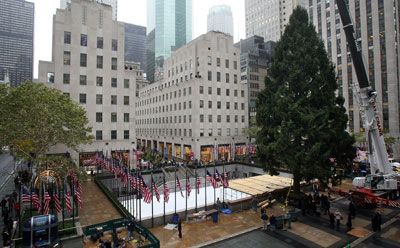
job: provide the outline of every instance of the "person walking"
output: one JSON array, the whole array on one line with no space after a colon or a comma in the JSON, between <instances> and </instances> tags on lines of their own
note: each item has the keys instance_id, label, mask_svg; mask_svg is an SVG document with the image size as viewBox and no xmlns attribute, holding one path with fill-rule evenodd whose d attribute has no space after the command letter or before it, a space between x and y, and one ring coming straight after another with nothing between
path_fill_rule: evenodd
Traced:
<instances>
[{"instance_id":1,"label":"person walking","mask_svg":"<svg viewBox=\"0 0 400 248\"><path fill-rule=\"evenodd\" d=\"M267 214L264 208L260 211L262 212L261 217L263 224L263 230L266 230L267 228L268 215Z\"/></svg>"},{"instance_id":2,"label":"person walking","mask_svg":"<svg viewBox=\"0 0 400 248\"><path fill-rule=\"evenodd\" d=\"M274 231L276 228L277 221L274 215L271 215L270 220L270 227L271 231Z\"/></svg>"},{"instance_id":3,"label":"person walking","mask_svg":"<svg viewBox=\"0 0 400 248\"><path fill-rule=\"evenodd\" d=\"M349 211L352 218L354 219L356 214L356 208L354 203L352 202L354 201L350 201L349 206Z\"/></svg>"},{"instance_id":4,"label":"person walking","mask_svg":"<svg viewBox=\"0 0 400 248\"><path fill-rule=\"evenodd\" d=\"M179 236L180 239L182 239L182 222L183 221L179 220L177 228L178 228Z\"/></svg>"},{"instance_id":5,"label":"person walking","mask_svg":"<svg viewBox=\"0 0 400 248\"><path fill-rule=\"evenodd\" d=\"M331 229L334 229L335 216L334 216L333 212L330 211L329 213L329 217L330 225Z\"/></svg>"},{"instance_id":6,"label":"person walking","mask_svg":"<svg viewBox=\"0 0 400 248\"><path fill-rule=\"evenodd\" d=\"M127 225L128 236L128 240L131 240L133 237L134 230L135 228L133 220L130 220Z\"/></svg>"},{"instance_id":7,"label":"person walking","mask_svg":"<svg viewBox=\"0 0 400 248\"><path fill-rule=\"evenodd\" d=\"M342 216L339 210L337 208L334 214L336 222L336 226L337 230L340 230L340 221L342 220Z\"/></svg>"},{"instance_id":8,"label":"person walking","mask_svg":"<svg viewBox=\"0 0 400 248\"><path fill-rule=\"evenodd\" d=\"M349 232L352 228L352 218L353 218L350 212L348 215L346 226L347 224L348 230Z\"/></svg>"},{"instance_id":9,"label":"person walking","mask_svg":"<svg viewBox=\"0 0 400 248\"><path fill-rule=\"evenodd\" d=\"M376 223L377 231L379 232L381 231L382 219L380 212L378 211L376 214L377 218L376 216Z\"/></svg>"}]
</instances>

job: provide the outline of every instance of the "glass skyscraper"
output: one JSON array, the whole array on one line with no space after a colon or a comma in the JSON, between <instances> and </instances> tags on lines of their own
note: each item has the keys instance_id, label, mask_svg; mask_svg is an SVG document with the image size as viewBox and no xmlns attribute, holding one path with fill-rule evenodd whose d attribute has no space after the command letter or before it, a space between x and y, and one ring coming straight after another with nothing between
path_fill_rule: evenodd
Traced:
<instances>
[{"instance_id":1,"label":"glass skyscraper","mask_svg":"<svg viewBox=\"0 0 400 248\"><path fill-rule=\"evenodd\" d=\"M27 80L32 80L33 74L33 45L34 23L34 3L22 0L0 0L0 80L4 80L4 76L8 71L10 79L10 84L14 86Z\"/></svg>"},{"instance_id":2,"label":"glass skyscraper","mask_svg":"<svg viewBox=\"0 0 400 248\"><path fill-rule=\"evenodd\" d=\"M136 62L140 62L141 70L146 71L146 38L147 40L146 33L146 27L136 25L127 23L124 23L125 29L125 61Z\"/></svg>"},{"instance_id":3,"label":"glass skyscraper","mask_svg":"<svg viewBox=\"0 0 400 248\"><path fill-rule=\"evenodd\" d=\"M149 81L154 81L154 74L157 67L162 67L163 61L171 55L171 51L175 50L184 45L192 39L192 0L148 0L147 27L148 36L147 51L148 58L147 59L147 76Z\"/></svg>"}]
</instances>

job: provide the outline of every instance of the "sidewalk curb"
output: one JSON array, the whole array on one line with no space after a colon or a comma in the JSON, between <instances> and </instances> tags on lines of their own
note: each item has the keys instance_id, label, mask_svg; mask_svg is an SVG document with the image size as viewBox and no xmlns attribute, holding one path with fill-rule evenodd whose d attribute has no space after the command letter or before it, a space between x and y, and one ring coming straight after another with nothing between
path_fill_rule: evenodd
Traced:
<instances>
[{"instance_id":1,"label":"sidewalk curb","mask_svg":"<svg viewBox=\"0 0 400 248\"><path fill-rule=\"evenodd\" d=\"M376 234L377 232L370 231L372 232L370 233L364 237L357 239L350 244L350 247L356 247L369 238ZM382 225L381 229L383 229L392 224L398 220L400 219L400 215L398 215L394 217L386 222Z\"/></svg>"},{"instance_id":2,"label":"sidewalk curb","mask_svg":"<svg viewBox=\"0 0 400 248\"><path fill-rule=\"evenodd\" d=\"M195 248L206 247L206 246L214 244L224 240L230 239L234 237L239 236L246 233L256 230L260 229L263 226L260 226L262 225L246 229L242 231L226 236L213 240L196 245L190 247Z\"/></svg>"}]
</instances>

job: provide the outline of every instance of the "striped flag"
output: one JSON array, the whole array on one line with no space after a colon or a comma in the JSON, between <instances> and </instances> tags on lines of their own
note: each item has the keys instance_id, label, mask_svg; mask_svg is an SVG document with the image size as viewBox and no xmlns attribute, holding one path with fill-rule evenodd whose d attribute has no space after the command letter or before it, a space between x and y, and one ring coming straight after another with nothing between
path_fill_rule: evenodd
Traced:
<instances>
[{"instance_id":1,"label":"striped flag","mask_svg":"<svg viewBox=\"0 0 400 248\"><path fill-rule=\"evenodd\" d=\"M187 178L186 185L187 196L189 197L191 192L190 178Z\"/></svg>"},{"instance_id":2,"label":"striped flag","mask_svg":"<svg viewBox=\"0 0 400 248\"><path fill-rule=\"evenodd\" d=\"M207 180L209 180L213 188L217 188L217 183L214 177L212 176L211 175L207 169L206 176Z\"/></svg>"},{"instance_id":3,"label":"striped flag","mask_svg":"<svg viewBox=\"0 0 400 248\"><path fill-rule=\"evenodd\" d=\"M163 191L164 197L164 201L167 202L169 201L169 189L166 183L164 183Z\"/></svg>"},{"instance_id":4,"label":"striped flag","mask_svg":"<svg viewBox=\"0 0 400 248\"><path fill-rule=\"evenodd\" d=\"M201 181L199 177L197 177L196 180L197 190L197 194L199 194L200 193Z\"/></svg>"},{"instance_id":5,"label":"striped flag","mask_svg":"<svg viewBox=\"0 0 400 248\"><path fill-rule=\"evenodd\" d=\"M178 177L176 177L176 187L179 188L180 192L182 197L184 197L181 186L180 182Z\"/></svg>"},{"instance_id":6,"label":"striped flag","mask_svg":"<svg viewBox=\"0 0 400 248\"><path fill-rule=\"evenodd\" d=\"M67 190L65 197L65 202L67 210L70 212L72 211L72 207L71 203L70 196L69 192Z\"/></svg>"},{"instance_id":7,"label":"striped flag","mask_svg":"<svg viewBox=\"0 0 400 248\"><path fill-rule=\"evenodd\" d=\"M58 213L61 212L61 207L59 198L57 193L55 193L53 197L55 208Z\"/></svg>"},{"instance_id":8,"label":"striped flag","mask_svg":"<svg viewBox=\"0 0 400 248\"><path fill-rule=\"evenodd\" d=\"M217 169L215 173L215 175L214 173L216 184L217 182L217 187L219 187L219 182L223 183L222 182L222 178L219 172L218 171Z\"/></svg>"},{"instance_id":9,"label":"striped flag","mask_svg":"<svg viewBox=\"0 0 400 248\"><path fill-rule=\"evenodd\" d=\"M48 192L46 191L45 190L44 197L44 208L43 210L45 215L49 214L50 208L50 202L51 198Z\"/></svg>"},{"instance_id":10,"label":"striped flag","mask_svg":"<svg viewBox=\"0 0 400 248\"><path fill-rule=\"evenodd\" d=\"M79 207L80 208L82 208L82 204L81 193L80 194L79 190L75 190L75 193Z\"/></svg>"},{"instance_id":11,"label":"striped flag","mask_svg":"<svg viewBox=\"0 0 400 248\"><path fill-rule=\"evenodd\" d=\"M222 181L224 189L225 188L229 187L228 175L226 171L224 173L223 181Z\"/></svg>"},{"instance_id":12,"label":"striped flag","mask_svg":"<svg viewBox=\"0 0 400 248\"><path fill-rule=\"evenodd\" d=\"M160 202L160 195L157 187L152 177L152 184L153 190L156 196L157 201Z\"/></svg>"},{"instance_id":13,"label":"striped flag","mask_svg":"<svg viewBox=\"0 0 400 248\"><path fill-rule=\"evenodd\" d=\"M150 202L151 204L152 199L152 195L149 189L143 180L143 177L141 180L141 184L143 185L142 189L143 197L144 202L149 204Z\"/></svg>"},{"instance_id":14,"label":"striped flag","mask_svg":"<svg viewBox=\"0 0 400 248\"><path fill-rule=\"evenodd\" d=\"M25 203L30 203L31 199L31 195L29 194L23 193L21 197L22 202Z\"/></svg>"},{"instance_id":15,"label":"striped flag","mask_svg":"<svg viewBox=\"0 0 400 248\"><path fill-rule=\"evenodd\" d=\"M41 209L41 205L40 204L38 195L34 192L32 192L32 202L35 206L38 211L42 210Z\"/></svg>"}]
</instances>

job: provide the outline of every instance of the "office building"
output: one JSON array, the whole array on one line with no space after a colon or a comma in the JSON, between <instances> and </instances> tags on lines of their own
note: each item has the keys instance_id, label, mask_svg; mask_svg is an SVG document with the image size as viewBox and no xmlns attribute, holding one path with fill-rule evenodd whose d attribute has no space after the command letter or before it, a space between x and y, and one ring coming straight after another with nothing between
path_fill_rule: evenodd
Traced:
<instances>
[{"instance_id":1,"label":"office building","mask_svg":"<svg viewBox=\"0 0 400 248\"><path fill-rule=\"evenodd\" d=\"M217 160L229 160L235 157L244 155L246 144L248 140L245 129L248 127L247 86L240 82L240 48L233 46L233 37L219 32L212 31L200 36L176 51L164 63L163 79L146 86L139 91L139 97L136 102L136 124L137 144L148 149L156 150L168 158L177 157L185 160L198 159L206 163Z\"/></svg>"},{"instance_id":2,"label":"office building","mask_svg":"<svg viewBox=\"0 0 400 248\"><path fill-rule=\"evenodd\" d=\"M290 15L292 14L294 8L299 5L306 6L307 0L245 0L246 37L250 37L254 35L261 36L267 41L278 41L283 33L287 24L288 24Z\"/></svg>"},{"instance_id":3,"label":"office building","mask_svg":"<svg viewBox=\"0 0 400 248\"><path fill-rule=\"evenodd\" d=\"M355 0L350 2L349 9L354 25L356 38L359 43L362 50L365 65L369 78L370 83L377 92L377 108L380 113L382 127L386 132L395 137L399 137L399 86L400 62L398 41L400 32L399 27L399 16L400 6L398 1L370 0ZM338 94L342 95L345 99L345 105L349 118L348 130L352 132L358 132L362 131L362 121L360 117L360 112L359 105L353 95L353 85L357 80L353 66L349 50L347 48L347 41L342 26L338 10L333 1L325 0L311 0L308 8L309 16L315 26L316 30L324 42L329 56L336 68L339 87Z\"/></svg>"},{"instance_id":4,"label":"office building","mask_svg":"<svg viewBox=\"0 0 400 248\"><path fill-rule=\"evenodd\" d=\"M34 27L34 3L22 0L0 0L0 80L4 81L4 76L8 73L10 83L13 87L28 80L32 80L33 76L33 49Z\"/></svg>"},{"instance_id":5,"label":"office building","mask_svg":"<svg viewBox=\"0 0 400 248\"><path fill-rule=\"evenodd\" d=\"M146 63L146 27L125 23L125 57L125 61L129 61L136 62L140 63L140 69L145 72L147 64Z\"/></svg>"},{"instance_id":6,"label":"office building","mask_svg":"<svg viewBox=\"0 0 400 248\"><path fill-rule=\"evenodd\" d=\"M248 98L249 118L256 116L256 104L259 91L260 93L265 87L265 78L267 75L267 71L270 67L272 55L276 45L276 43L272 41L264 42L264 38L259 36L253 36L235 44L235 46L240 48L241 54L240 64L241 74L241 80L248 88Z\"/></svg>"},{"instance_id":7,"label":"office building","mask_svg":"<svg viewBox=\"0 0 400 248\"><path fill-rule=\"evenodd\" d=\"M217 5L210 8L209 13L207 19L207 32L212 31L217 31L234 36L233 22L233 18L232 14L231 7L226 5Z\"/></svg>"},{"instance_id":8,"label":"office building","mask_svg":"<svg viewBox=\"0 0 400 248\"><path fill-rule=\"evenodd\" d=\"M118 0L90 0L92 1L96 1L96 2L104 4L109 5L112 7L112 16L113 20L117 20L118 6ZM60 0L60 8L62 9L66 9L71 2L71 0Z\"/></svg>"},{"instance_id":9,"label":"office building","mask_svg":"<svg viewBox=\"0 0 400 248\"><path fill-rule=\"evenodd\" d=\"M171 54L171 52L179 48L184 45L192 39L192 0L147 0L147 31L148 35L147 44L148 51L147 52L147 77L152 83L154 80L154 75L157 68L162 68L164 60L168 58Z\"/></svg>"},{"instance_id":10,"label":"office building","mask_svg":"<svg viewBox=\"0 0 400 248\"><path fill-rule=\"evenodd\" d=\"M69 9L58 9L53 19L53 28L52 61L39 61L39 81L46 82L50 86L59 90L81 105L85 110L95 139L92 144L83 145L79 147L80 155L93 152L100 151L131 150L135 140L134 117L135 109L134 104L136 96L136 80L143 80L142 74L136 63L128 63L124 61L125 24L112 20L112 12L110 7L86 0L72 0ZM65 148L57 148L56 153L66 152ZM76 154L70 150L71 155Z\"/></svg>"}]
</instances>

